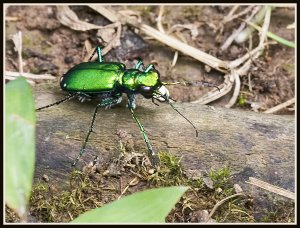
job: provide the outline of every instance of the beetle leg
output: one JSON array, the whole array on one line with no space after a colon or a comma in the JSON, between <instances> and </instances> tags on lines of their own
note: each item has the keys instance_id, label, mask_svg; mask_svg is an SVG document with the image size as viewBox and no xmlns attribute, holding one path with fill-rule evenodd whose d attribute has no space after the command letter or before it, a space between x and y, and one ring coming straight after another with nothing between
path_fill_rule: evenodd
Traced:
<instances>
[{"instance_id":1,"label":"beetle leg","mask_svg":"<svg viewBox=\"0 0 300 228\"><path fill-rule=\"evenodd\" d=\"M64 102L72 99L78 96L80 94L76 93L71 94L71 93L69 94L69 95L62 99L58 101L57 101L54 103L38 108L35 110L38 111L46 108L50 108L49 107L57 105Z\"/></svg>"},{"instance_id":2,"label":"beetle leg","mask_svg":"<svg viewBox=\"0 0 300 228\"><path fill-rule=\"evenodd\" d=\"M135 69L138 69L139 71L140 66L142 66L142 70L145 70L145 67L141 58L138 58L138 61L135 67Z\"/></svg>"},{"instance_id":3,"label":"beetle leg","mask_svg":"<svg viewBox=\"0 0 300 228\"><path fill-rule=\"evenodd\" d=\"M83 154L85 152L85 148L88 141L88 139L90 135L93 130L93 127L96 116L98 110L101 106L101 103L97 105L94 112L92 120L90 127L90 128L83 144L82 149L81 147L80 152L75 161L72 165L73 166L75 166L77 163L79 159Z\"/></svg>"},{"instance_id":4,"label":"beetle leg","mask_svg":"<svg viewBox=\"0 0 300 228\"><path fill-rule=\"evenodd\" d=\"M111 98L103 99L100 104L97 105L95 109L91 123L90 128L84 142L79 154L78 155L76 159L72 165L73 166L75 166L80 158L83 154L85 151L86 145L88 141L90 135L93 130L94 124L98 110L101 107L112 106L110 105L118 104L120 102L120 98L119 97L117 98Z\"/></svg>"},{"instance_id":5,"label":"beetle leg","mask_svg":"<svg viewBox=\"0 0 300 228\"><path fill-rule=\"evenodd\" d=\"M102 52L100 46L95 47L97 48L98 60L100 63L103 62L102 56Z\"/></svg>"},{"instance_id":6,"label":"beetle leg","mask_svg":"<svg viewBox=\"0 0 300 228\"><path fill-rule=\"evenodd\" d=\"M143 126L138 119L135 114L133 110L133 107L131 103L132 101L133 100L129 98L132 96L129 96L128 105L128 107L131 113L134 120L135 120L139 127L142 135L143 135L144 140L148 149L148 155L151 162L152 166L156 167L159 166L159 158L155 153L152 148L151 144L145 131Z\"/></svg>"},{"instance_id":7,"label":"beetle leg","mask_svg":"<svg viewBox=\"0 0 300 228\"><path fill-rule=\"evenodd\" d=\"M157 106L159 106L159 104L155 103L153 96L152 98L152 103L156 105Z\"/></svg>"},{"instance_id":8,"label":"beetle leg","mask_svg":"<svg viewBox=\"0 0 300 228\"><path fill-rule=\"evenodd\" d=\"M136 107L136 94L128 94L128 106L127 104L128 108L130 108L135 109Z\"/></svg>"},{"instance_id":9,"label":"beetle leg","mask_svg":"<svg viewBox=\"0 0 300 228\"><path fill-rule=\"evenodd\" d=\"M109 102L105 107L104 105L105 109L105 110L109 109L113 106L118 104L121 103L122 99L122 96L119 97L114 99L113 102Z\"/></svg>"},{"instance_id":10,"label":"beetle leg","mask_svg":"<svg viewBox=\"0 0 300 228\"><path fill-rule=\"evenodd\" d=\"M85 100L90 101L92 99L90 95L85 93L80 92L79 95L78 99L79 99L80 102L84 102Z\"/></svg>"},{"instance_id":11,"label":"beetle leg","mask_svg":"<svg viewBox=\"0 0 300 228\"><path fill-rule=\"evenodd\" d=\"M97 51L98 59L98 60L100 63L103 62L102 53L100 46L97 46L90 57L89 56L88 62L90 62L91 61L93 57L96 53Z\"/></svg>"}]
</instances>

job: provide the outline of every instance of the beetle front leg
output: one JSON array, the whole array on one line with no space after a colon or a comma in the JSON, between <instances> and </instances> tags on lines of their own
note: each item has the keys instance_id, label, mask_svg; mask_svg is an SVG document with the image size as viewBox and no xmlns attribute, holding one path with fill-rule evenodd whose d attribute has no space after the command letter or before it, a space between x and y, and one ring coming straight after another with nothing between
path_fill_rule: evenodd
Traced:
<instances>
[{"instance_id":1,"label":"beetle front leg","mask_svg":"<svg viewBox=\"0 0 300 228\"><path fill-rule=\"evenodd\" d=\"M152 146L145 131L143 126L138 119L135 114L133 110L133 106L131 102L132 102L131 96L129 96L128 105L128 107L131 113L133 118L136 122L138 125L140 129L141 133L142 134L148 150L148 154L150 161L152 165L152 166L157 167L159 166L159 158L155 153L152 148Z\"/></svg>"},{"instance_id":2,"label":"beetle front leg","mask_svg":"<svg viewBox=\"0 0 300 228\"><path fill-rule=\"evenodd\" d=\"M128 108L130 108L135 109L136 107L136 94L128 94Z\"/></svg>"}]
</instances>

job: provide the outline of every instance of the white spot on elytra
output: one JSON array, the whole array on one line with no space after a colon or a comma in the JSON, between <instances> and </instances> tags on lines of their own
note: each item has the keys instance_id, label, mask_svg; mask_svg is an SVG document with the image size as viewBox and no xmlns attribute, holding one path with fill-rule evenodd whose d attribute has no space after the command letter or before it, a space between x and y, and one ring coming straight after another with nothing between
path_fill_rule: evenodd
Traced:
<instances>
[{"instance_id":1,"label":"white spot on elytra","mask_svg":"<svg viewBox=\"0 0 300 228\"><path fill-rule=\"evenodd\" d=\"M62 82L63 78L62 76L60 79L60 82Z\"/></svg>"},{"instance_id":2,"label":"white spot on elytra","mask_svg":"<svg viewBox=\"0 0 300 228\"><path fill-rule=\"evenodd\" d=\"M63 87L66 87L67 85L68 84L64 83Z\"/></svg>"}]
</instances>

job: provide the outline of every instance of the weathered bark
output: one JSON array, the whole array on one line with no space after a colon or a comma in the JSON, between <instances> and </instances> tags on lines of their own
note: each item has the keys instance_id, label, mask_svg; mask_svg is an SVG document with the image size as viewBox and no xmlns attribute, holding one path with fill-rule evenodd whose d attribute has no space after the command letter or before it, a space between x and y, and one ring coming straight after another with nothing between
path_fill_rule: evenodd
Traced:
<instances>
[{"instance_id":1,"label":"weathered bark","mask_svg":"<svg viewBox=\"0 0 300 228\"><path fill-rule=\"evenodd\" d=\"M275 185L294 191L295 155L295 121L293 116L282 116L219 108L196 104L178 103L173 104L194 123L199 131L199 137L196 138L194 129L168 105L163 103L158 106L153 105L151 100L138 99L138 106L135 112L144 126L155 151L168 151L179 156L183 156L182 161L185 168L203 172L229 165L238 182L243 182L250 176L256 177ZM64 181L67 175L71 170L71 164L77 156L90 125L92 116L96 103L92 102L81 103L76 99L38 112L37 117L37 159L36 178L40 178L42 174L46 174L53 179ZM132 118L130 113L126 106L126 101L108 110L99 110L96 120L94 131L91 135L86 152L80 162L89 161L94 153L106 160L117 154L112 153L118 151L119 139L117 134L118 130L124 130L133 137L135 149L139 148L146 153L146 147L138 127ZM36 91L36 106L40 107L60 99L67 94L56 89L45 89L41 91Z\"/></svg>"}]
</instances>

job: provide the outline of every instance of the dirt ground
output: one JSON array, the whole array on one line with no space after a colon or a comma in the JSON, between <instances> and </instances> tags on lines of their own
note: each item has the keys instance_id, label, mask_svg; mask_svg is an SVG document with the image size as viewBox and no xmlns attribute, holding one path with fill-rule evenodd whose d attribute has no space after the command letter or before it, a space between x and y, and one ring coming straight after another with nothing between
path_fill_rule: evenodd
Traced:
<instances>
[{"instance_id":1,"label":"dirt ground","mask_svg":"<svg viewBox=\"0 0 300 228\"><path fill-rule=\"evenodd\" d=\"M57 17L57 6L38 5L32 6L19 6L15 5L7 7L5 26L5 70L19 72L18 55L14 47L12 36L22 30L23 45L22 52L24 71L36 74L50 74L58 78L52 82L58 85L60 77L75 65L81 63L88 54L89 48L98 45L105 46L109 42L103 37L99 38L98 30L76 31L61 24ZM165 6L162 21L163 29L178 39L192 46L223 60L230 61L247 54L249 47L249 41L240 44L233 42L225 51L220 48L226 40L240 25L241 21L236 19L223 23L224 16L228 15L233 6L228 5L218 6L201 5L193 6ZM295 50L282 44L269 43L262 56L254 60L248 73L241 76L241 88L238 100L232 108L250 110L262 112L295 97ZM162 81L175 81L179 80L196 81L204 81L219 85L224 82L224 75L217 71L209 68L202 63L178 52L178 59L174 67L172 64L175 51L153 39L146 36L138 30L127 25L122 25L120 45L110 50L104 57L105 61L124 62L128 68L134 67L137 58L141 57L146 65L153 62L160 73ZM295 21L295 9L291 7L277 7L272 10L272 14L269 31L287 40L295 42L295 30L286 28ZM117 11L132 11L139 15L141 22L156 28L160 7L144 5L134 6L108 6ZM177 85L168 87L173 98L180 102L190 102L198 99L209 92L213 88L207 87L190 87ZM88 6L70 6L80 20L94 24L104 26L111 23ZM193 213L180 217L184 210L184 206L189 205L181 202L182 208L180 208L169 217L168 222L191 222L197 216ZM238 219L224 212L217 214L223 222L247 222L264 221L252 215L246 218L242 217ZM267 218L266 222L289 222L294 206L289 206L287 210L283 209L280 216ZM210 104L214 106L223 106L228 103L233 94L233 91ZM275 114L294 115L294 105L285 108ZM252 47L258 46L259 38L256 32L252 37ZM206 207L210 208L227 195L217 197ZM247 199L240 202L247 210L253 210ZM43 86L44 80L35 80L35 87ZM242 12L248 6L240 6L236 13ZM209 190L209 197L215 197L215 192ZM128 180L133 177L124 174L123 178ZM228 194L232 194L232 185ZM143 189L136 188L133 192ZM145 181L144 186L149 183Z\"/></svg>"},{"instance_id":2,"label":"dirt ground","mask_svg":"<svg viewBox=\"0 0 300 228\"><path fill-rule=\"evenodd\" d=\"M47 73L59 77L76 64L80 63L86 55L85 43L89 41L93 48L98 43L96 30L84 31L75 31L61 24L56 18L57 6L10 6L7 10L7 16L5 29L6 49L5 69L11 71L18 71L18 60L11 37L18 31L23 31L23 48L24 72L39 74ZM220 49L223 43L240 24L241 20L232 20L223 24L223 19L233 7L230 6L165 6L162 22L165 31L173 31L172 35L188 44L223 60L233 60L247 53L249 45L249 41L239 44L235 42L225 50ZM295 79L294 70L295 54L294 49L281 44L269 44L260 59L254 61L248 74L241 77L241 89L238 101L233 108L251 109L257 111L262 111L282 103L294 97L295 93ZM175 66L171 67L174 54L173 50L140 33L136 34L134 29L124 25L122 31L121 46L114 48L104 57L106 61L122 61L129 67L134 66L134 59L141 56L145 63L152 62L156 64L163 80L168 81L184 80L195 81L205 81L220 85L224 79L222 74L212 69L208 74L204 65L191 58L179 53L179 57ZM279 7L273 9L269 31L290 41L294 41L294 30L286 27L295 21L295 12L293 7ZM207 87L189 87L177 85L169 88L174 100L186 102L197 100L212 89ZM114 6L113 8L119 10L131 10L139 14L142 22L156 28L156 21L159 11L159 6L144 6ZM93 24L106 25L111 23L92 9L86 6L71 6L80 19ZM211 104L224 106L231 99L232 93L230 93ZM281 110L280 114L294 114L293 107ZM258 38L256 33L252 40L253 46L257 46ZM187 25L193 29L183 29L178 25ZM237 12L241 12L247 6L241 6ZM252 87L249 89L249 78Z\"/></svg>"}]
</instances>

